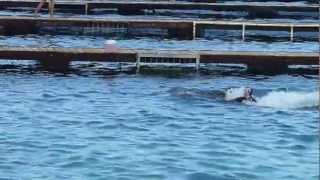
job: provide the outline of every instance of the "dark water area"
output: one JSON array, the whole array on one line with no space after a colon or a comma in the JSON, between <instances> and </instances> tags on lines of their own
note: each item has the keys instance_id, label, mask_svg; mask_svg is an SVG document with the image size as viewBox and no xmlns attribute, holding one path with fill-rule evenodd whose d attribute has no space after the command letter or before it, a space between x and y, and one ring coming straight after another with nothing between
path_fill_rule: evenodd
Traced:
<instances>
[{"instance_id":1,"label":"dark water area","mask_svg":"<svg viewBox=\"0 0 320 180\"><path fill-rule=\"evenodd\" d=\"M244 42L238 39L231 39L229 42L222 39L216 39L212 40L200 39L190 41L186 41L154 38L133 38L127 39L122 37L112 36L81 36L59 35L22 35L20 36L0 36L0 47L8 47L6 46L15 47L52 47L75 48L103 48L106 40L113 39L117 39L117 44L120 48L137 49L157 49L180 50L208 50L253 51L261 51L284 52L318 52L319 46L318 42L285 42L281 41L277 42L247 41Z\"/></svg>"},{"instance_id":2,"label":"dark water area","mask_svg":"<svg viewBox=\"0 0 320 180\"><path fill-rule=\"evenodd\" d=\"M264 22L275 23L279 22L294 23L318 23L318 12L291 12L279 11L278 15L271 17L257 16L259 15L254 16L248 12L236 11L222 11L200 10L171 10L163 9L154 11L150 10L145 10L142 15L137 14L128 16L128 15L120 15L116 9L98 9L90 11L92 12L88 15L84 15L82 10L73 11L69 10L59 10L55 13L55 17L62 18L78 18L101 19L147 19L159 19L163 20L167 19L174 20L223 20L248 21ZM34 8L10 8L6 9L0 10L0 16L25 16L34 17ZM42 17L48 17L47 11L43 10L39 16ZM262 3L260 2L256 4L262 5L264 4L275 5L281 5L281 3ZM232 2L232 4L243 4L243 2ZM292 5L300 5L300 3L292 3Z\"/></svg>"},{"instance_id":3,"label":"dark water area","mask_svg":"<svg viewBox=\"0 0 320 180\"><path fill-rule=\"evenodd\" d=\"M196 76L195 74L172 77L157 75L130 75L122 74L114 76L98 75L87 76L74 74L62 75L40 72L26 73L17 71L1 73L0 82L1 91L0 96L0 170L2 179L171 179L181 180L246 179L281 179L285 180L300 179L316 180L319 174L318 163L319 155L318 132L319 114L316 106L318 91L316 76L305 77L284 75L272 76L240 76L230 75ZM224 92L228 87L252 86L258 99L257 104L246 104L224 101Z\"/></svg>"},{"instance_id":4,"label":"dark water area","mask_svg":"<svg viewBox=\"0 0 320 180\"><path fill-rule=\"evenodd\" d=\"M243 1L239 0L240 1L228 0L218 0L218 2L229 3L245 3L243 2L257 3L274 4L284 4L299 5L312 4L316 4L319 2L316 0L309 0L305 1L297 0L276 0L272 1L268 0L248 0L244 1L244 0Z\"/></svg>"}]
</instances>

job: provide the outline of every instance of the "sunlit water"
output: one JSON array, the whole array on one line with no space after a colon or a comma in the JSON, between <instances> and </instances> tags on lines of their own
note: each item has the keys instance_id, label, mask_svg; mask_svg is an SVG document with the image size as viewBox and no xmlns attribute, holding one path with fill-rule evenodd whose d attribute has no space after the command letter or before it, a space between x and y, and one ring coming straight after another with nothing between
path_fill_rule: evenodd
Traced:
<instances>
[{"instance_id":1,"label":"sunlit water","mask_svg":"<svg viewBox=\"0 0 320 180\"><path fill-rule=\"evenodd\" d=\"M288 180L301 179L316 180L319 174L318 128L319 118L318 108L311 104L318 101L317 79L286 75L272 76L244 76L222 75L208 76L186 75L175 77L148 75L126 75L108 76L92 75L88 76L71 74L65 76L41 73L2 73L0 80L0 171L2 179L121 179L216 180L224 179L228 180L277 179ZM259 99L258 104L246 104L224 100L224 89L242 86L253 87L255 96ZM302 102L309 105L301 105Z\"/></svg>"}]
</instances>

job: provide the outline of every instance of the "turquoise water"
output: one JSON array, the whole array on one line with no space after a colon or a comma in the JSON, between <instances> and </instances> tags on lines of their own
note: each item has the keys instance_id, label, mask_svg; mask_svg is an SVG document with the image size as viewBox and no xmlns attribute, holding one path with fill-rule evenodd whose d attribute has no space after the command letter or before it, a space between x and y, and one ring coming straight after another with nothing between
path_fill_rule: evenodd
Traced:
<instances>
[{"instance_id":1,"label":"turquoise water","mask_svg":"<svg viewBox=\"0 0 320 180\"><path fill-rule=\"evenodd\" d=\"M318 109L311 104L317 99L317 77L309 77L283 75L273 76L241 76L232 74L208 76L189 74L171 77L159 75L88 75L70 73L66 75L47 73L39 71L25 73L18 70L14 72L1 72L0 85L0 169L1 179L131 179L218 180L225 179L229 180L276 179L288 180L301 179L316 180L319 174L318 128L319 118ZM236 102L226 102L222 94L227 87L252 86L259 103L248 105Z\"/></svg>"}]
</instances>

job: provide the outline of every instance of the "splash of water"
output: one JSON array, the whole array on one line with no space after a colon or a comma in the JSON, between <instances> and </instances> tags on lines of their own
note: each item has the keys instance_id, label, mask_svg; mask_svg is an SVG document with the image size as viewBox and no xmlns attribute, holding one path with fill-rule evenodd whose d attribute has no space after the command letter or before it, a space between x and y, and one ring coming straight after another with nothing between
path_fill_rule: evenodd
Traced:
<instances>
[{"instance_id":1,"label":"splash of water","mask_svg":"<svg viewBox=\"0 0 320 180\"><path fill-rule=\"evenodd\" d=\"M319 107L320 101L320 95L318 91L308 92L283 91L272 91L261 97L256 97L257 102L255 102L245 101L244 103L248 105L255 105L265 107L279 108L292 109L306 108ZM233 101L238 98L244 96L245 88L246 87L240 87L238 88L231 88L225 91L225 98L224 96L225 101Z\"/></svg>"},{"instance_id":2,"label":"splash of water","mask_svg":"<svg viewBox=\"0 0 320 180\"><path fill-rule=\"evenodd\" d=\"M257 99L257 103L254 103L259 106L278 108L298 109L299 108L310 108L319 106L319 102L320 100L319 96L319 92L313 91L315 92L293 92L277 91L273 91L268 93L268 94Z\"/></svg>"}]
</instances>

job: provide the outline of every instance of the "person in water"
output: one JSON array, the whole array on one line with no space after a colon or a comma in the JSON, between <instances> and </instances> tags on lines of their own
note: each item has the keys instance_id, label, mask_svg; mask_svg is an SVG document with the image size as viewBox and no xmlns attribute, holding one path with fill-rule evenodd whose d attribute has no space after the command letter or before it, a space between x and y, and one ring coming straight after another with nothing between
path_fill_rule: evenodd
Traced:
<instances>
[{"instance_id":1,"label":"person in water","mask_svg":"<svg viewBox=\"0 0 320 180\"><path fill-rule=\"evenodd\" d=\"M244 93L245 94L241 97L235 99L236 101L241 102L248 101L252 102L256 102L256 100L253 95L253 90L250 88L245 88Z\"/></svg>"}]
</instances>

